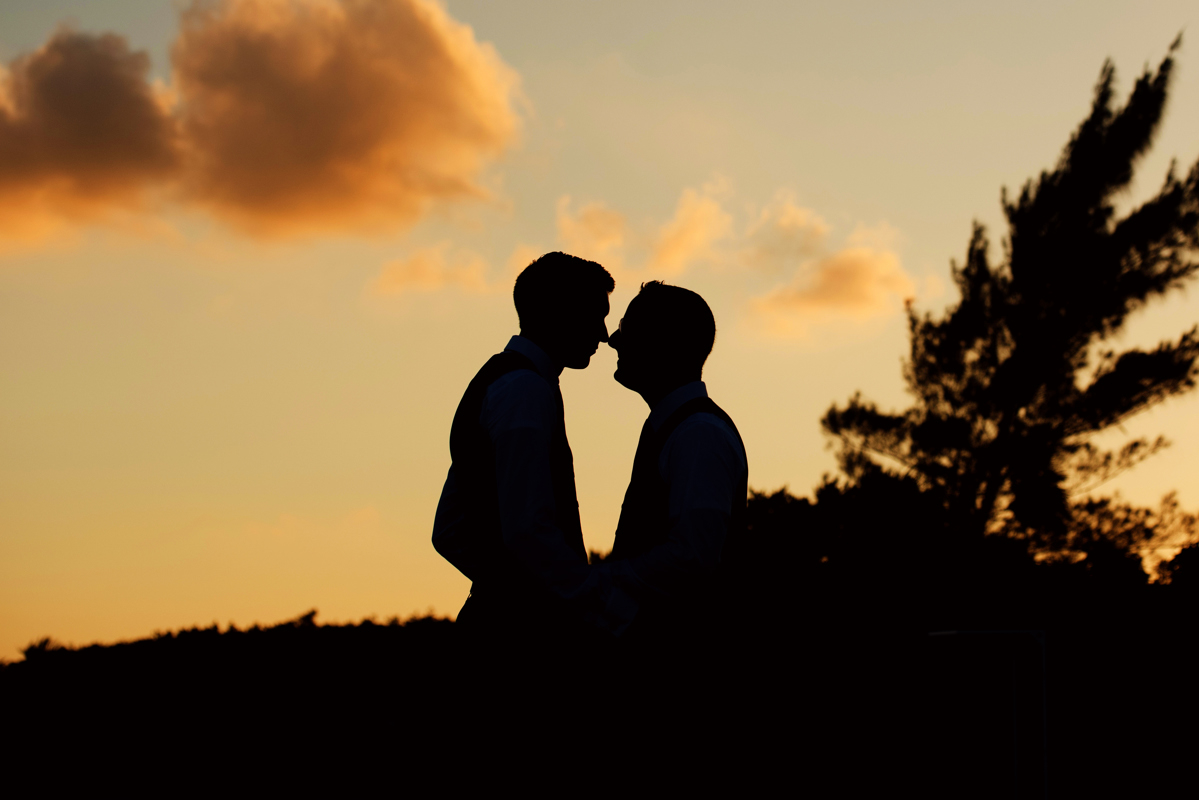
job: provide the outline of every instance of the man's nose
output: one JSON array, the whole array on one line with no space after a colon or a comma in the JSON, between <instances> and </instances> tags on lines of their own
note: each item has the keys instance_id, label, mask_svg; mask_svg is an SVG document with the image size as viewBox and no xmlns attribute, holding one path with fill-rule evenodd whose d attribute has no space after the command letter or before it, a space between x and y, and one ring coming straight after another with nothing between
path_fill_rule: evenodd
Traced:
<instances>
[{"instance_id":1,"label":"man's nose","mask_svg":"<svg viewBox=\"0 0 1199 800\"><path fill-rule=\"evenodd\" d=\"M608 336L606 340L610 347L618 351L619 351L619 341L621 337L619 329Z\"/></svg>"}]
</instances>

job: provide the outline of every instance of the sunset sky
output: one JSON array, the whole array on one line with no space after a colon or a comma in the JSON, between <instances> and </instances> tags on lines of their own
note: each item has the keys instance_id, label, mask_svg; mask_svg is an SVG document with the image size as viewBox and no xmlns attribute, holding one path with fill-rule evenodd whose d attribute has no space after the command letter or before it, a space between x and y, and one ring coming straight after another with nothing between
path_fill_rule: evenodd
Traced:
<instances>
[{"instance_id":1,"label":"sunset sky","mask_svg":"<svg viewBox=\"0 0 1199 800\"><path fill-rule=\"evenodd\" d=\"M272 623L317 607L322 622L459 610L469 585L429 544L434 511L449 462L449 422L470 376L517 331L511 280L536 255L559 249L602 262L616 276L610 330L643 280L663 279L701 292L715 311L719 335L704 378L746 439L752 487L806 494L836 464L817 423L826 408L859 390L888 409L907 406L899 367L907 347L903 299L934 312L954 300L948 262L963 256L973 218L990 227L995 260L1003 254L999 193L1050 167L1085 113L1104 58L1114 59L1121 91L1184 30L1176 79L1161 134L1125 201L1129 208L1156 192L1173 157L1185 168L1199 157L1199 19L1193 2L597 2L428 2L424 0L228 0L195 4L158 0L0 0L0 658L45 635L74 644L125 639L196 624ZM586 544L609 549L646 406L612 380L616 353L607 349L562 379ZM1199 394L1142 414L1105 442L1164 432L1174 446L1100 489L1149 505L1174 488L1186 510L1199 508ZM1199 286L1139 314L1117 345L1153 345L1199 322Z\"/></svg>"}]
</instances>

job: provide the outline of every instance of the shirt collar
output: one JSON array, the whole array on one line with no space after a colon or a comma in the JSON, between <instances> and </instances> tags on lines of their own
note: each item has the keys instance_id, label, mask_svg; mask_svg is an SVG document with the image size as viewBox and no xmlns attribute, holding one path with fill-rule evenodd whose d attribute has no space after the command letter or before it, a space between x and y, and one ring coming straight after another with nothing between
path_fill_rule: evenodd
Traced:
<instances>
[{"instance_id":1,"label":"shirt collar","mask_svg":"<svg viewBox=\"0 0 1199 800\"><path fill-rule=\"evenodd\" d=\"M671 392L652 408L648 420L655 431L679 408L685 403L694 399L708 396L705 383L701 381L695 381L679 387Z\"/></svg>"},{"instance_id":2,"label":"shirt collar","mask_svg":"<svg viewBox=\"0 0 1199 800\"><path fill-rule=\"evenodd\" d=\"M557 365L543 349L528 338L518 335L513 335L504 350L515 352L528 358L541 376L552 383L557 383L563 367Z\"/></svg>"}]
</instances>

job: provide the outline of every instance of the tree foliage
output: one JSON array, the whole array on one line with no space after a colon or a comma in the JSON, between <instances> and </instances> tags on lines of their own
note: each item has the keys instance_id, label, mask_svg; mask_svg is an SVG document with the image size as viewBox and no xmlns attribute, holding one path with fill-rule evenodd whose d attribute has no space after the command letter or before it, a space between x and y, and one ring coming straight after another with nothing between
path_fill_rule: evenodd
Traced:
<instances>
[{"instance_id":1,"label":"tree foliage","mask_svg":"<svg viewBox=\"0 0 1199 800\"><path fill-rule=\"evenodd\" d=\"M1156 71L1146 69L1122 107L1115 100L1113 64L1103 65L1090 112L1069 141L1054 169L1027 182L1014 200L1004 191L1001 201L1009 228L1002 261L992 263L986 231L976 222L963 264L952 264L952 276L962 298L940 318L908 308L911 344L903 375L916 403L900 413L885 413L858 395L826 412L821 425L838 442L840 462L852 481L895 464L939 497L954 530L974 538L997 528L1064 536L1071 528L1070 494L1084 492L1166 446L1165 439L1132 441L1113 453L1099 449L1091 439L1133 415L1194 386L1199 354L1199 326L1150 350L1130 349L1118 353L1107 346L1131 316L1152 300L1180 287L1199 270L1199 162L1181 179L1172 165L1158 194L1120 218L1115 206L1159 128L1174 67L1176 41Z\"/></svg>"}]
</instances>

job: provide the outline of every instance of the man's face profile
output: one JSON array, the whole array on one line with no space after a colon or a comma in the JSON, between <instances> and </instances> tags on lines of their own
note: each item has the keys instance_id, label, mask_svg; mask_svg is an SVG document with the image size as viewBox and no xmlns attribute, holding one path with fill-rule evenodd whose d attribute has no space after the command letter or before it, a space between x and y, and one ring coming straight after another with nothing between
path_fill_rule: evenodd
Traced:
<instances>
[{"instance_id":1,"label":"man's face profile","mask_svg":"<svg viewBox=\"0 0 1199 800\"><path fill-rule=\"evenodd\" d=\"M558 354L564 367L575 369L585 369L589 364L591 356L595 354L600 343L609 341L605 320L610 311L607 295L598 293L587 298L582 302L564 309L557 320L557 340L561 349Z\"/></svg>"},{"instance_id":2,"label":"man's face profile","mask_svg":"<svg viewBox=\"0 0 1199 800\"><path fill-rule=\"evenodd\" d=\"M657 352L660 348L653 331L647 322L640 298L635 298L630 303L617 329L609 338L609 345L618 352L618 360L614 378L617 382L629 389L635 391L645 388L657 362Z\"/></svg>"}]
</instances>

